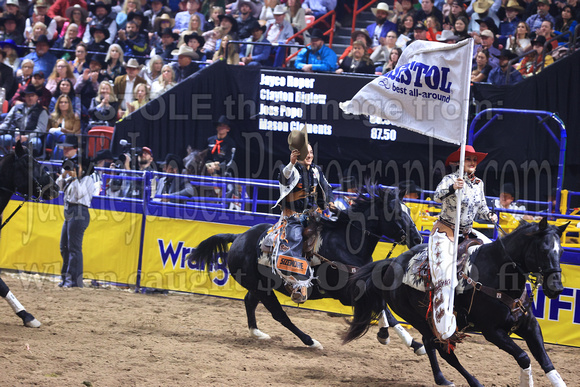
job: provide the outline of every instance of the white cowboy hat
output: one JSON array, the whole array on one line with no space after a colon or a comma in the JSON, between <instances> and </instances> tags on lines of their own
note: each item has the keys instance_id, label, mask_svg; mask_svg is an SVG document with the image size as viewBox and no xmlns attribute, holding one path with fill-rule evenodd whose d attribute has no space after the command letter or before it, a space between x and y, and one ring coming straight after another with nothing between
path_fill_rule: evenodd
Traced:
<instances>
[{"instance_id":1,"label":"white cowboy hat","mask_svg":"<svg viewBox=\"0 0 580 387\"><path fill-rule=\"evenodd\" d=\"M199 59L199 55L190 47L186 45L181 45L178 50L172 50L171 55L175 56L179 56L183 55L184 56L188 56L193 60L197 60Z\"/></svg>"},{"instance_id":2,"label":"white cowboy hat","mask_svg":"<svg viewBox=\"0 0 580 387\"><path fill-rule=\"evenodd\" d=\"M389 14L393 13L392 12L389 8L388 4L383 2L379 2L376 8L371 8L372 13L376 16L378 10L383 11L384 11L388 13Z\"/></svg>"},{"instance_id":3,"label":"white cowboy hat","mask_svg":"<svg viewBox=\"0 0 580 387\"><path fill-rule=\"evenodd\" d=\"M277 4L279 5L276 5L273 11L273 15L281 15L286 13L287 11L287 7L281 4Z\"/></svg>"},{"instance_id":4,"label":"white cowboy hat","mask_svg":"<svg viewBox=\"0 0 580 387\"><path fill-rule=\"evenodd\" d=\"M449 40L453 40L458 41L459 39L459 37L455 35L454 35L453 31L449 30L443 30L440 35L436 37L437 41L444 42L445 42Z\"/></svg>"}]
</instances>

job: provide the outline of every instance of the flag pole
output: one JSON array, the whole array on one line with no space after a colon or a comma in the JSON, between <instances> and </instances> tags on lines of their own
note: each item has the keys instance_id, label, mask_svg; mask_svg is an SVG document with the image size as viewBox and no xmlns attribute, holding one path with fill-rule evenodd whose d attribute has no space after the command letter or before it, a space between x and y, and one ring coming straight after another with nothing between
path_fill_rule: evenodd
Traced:
<instances>
[{"instance_id":1,"label":"flag pole","mask_svg":"<svg viewBox=\"0 0 580 387\"><path fill-rule=\"evenodd\" d=\"M469 112L469 95L470 88L466 87L464 94L462 103L463 109L463 119L461 131L460 153L459 166L459 175L462 179L464 174L464 163L465 155L466 137ZM453 262L451 269L452 273L456 273L457 261L457 253L458 247L461 212L461 205L464 189L456 190L457 203L455 223L454 236ZM470 39L471 41L469 45L469 61L473 56L473 39ZM466 73L466 81L465 85L471 85L471 75L468 70ZM457 285L457 275L453 274L451 279L453 288ZM454 301L454 291L450 297L451 299L449 304L453 309Z\"/></svg>"}]
</instances>

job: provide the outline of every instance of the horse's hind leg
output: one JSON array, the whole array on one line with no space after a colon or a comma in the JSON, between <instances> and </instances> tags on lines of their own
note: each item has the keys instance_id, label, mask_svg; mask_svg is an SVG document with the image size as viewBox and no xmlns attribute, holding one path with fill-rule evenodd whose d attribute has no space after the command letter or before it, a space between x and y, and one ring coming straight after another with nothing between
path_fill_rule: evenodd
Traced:
<instances>
[{"instance_id":1,"label":"horse's hind leg","mask_svg":"<svg viewBox=\"0 0 580 387\"><path fill-rule=\"evenodd\" d=\"M317 341L313 339L308 335L303 332L293 324L280 304L275 294L271 290L269 293L263 292L257 292L256 294L259 299L271 314L273 318L293 333L306 345L312 348L318 349L322 349L322 345Z\"/></svg>"},{"instance_id":2,"label":"horse's hind leg","mask_svg":"<svg viewBox=\"0 0 580 387\"><path fill-rule=\"evenodd\" d=\"M248 291L244 299L247 317L248 325L250 331L250 335L256 338L261 339L270 339L271 337L267 334L258 329L257 324L255 313L259 300L257 296L251 291Z\"/></svg>"},{"instance_id":3,"label":"horse's hind leg","mask_svg":"<svg viewBox=\"0 0 580 387\"><path fill-rule=\"evenodd\" d=\"M388 327L392 326L401 340L406 346L411 348L416 355L425 355L426 352L423 344L415 341L405 328L397 321L389 310L386 307L382 312L379 319L379 331L377 334L377 338L379 342L385 345L389 343L389 338Z\"/></svg>"},{"instance_id":4,"label":"horse's hind leg","mask_svg":"<svg viewBox=\"0 0 580 387\"><path fill-rule=\"evenodd\" d=\"M28 327L38 328L41 324L32 314L28 313L12 293L9 288L0 277L0 294L8 303L12 308L17 315L22 319L24 325Z\"/></svg>"}]
</instances>

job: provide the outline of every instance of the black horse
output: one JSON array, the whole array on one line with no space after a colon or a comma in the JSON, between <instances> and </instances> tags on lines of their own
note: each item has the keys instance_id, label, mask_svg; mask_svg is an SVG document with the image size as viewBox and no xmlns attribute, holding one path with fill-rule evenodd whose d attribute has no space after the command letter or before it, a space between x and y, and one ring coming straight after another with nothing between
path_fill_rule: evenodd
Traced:
<instances>
[{"instance_id":1,"label":"black horse","mask_svg":"<svg viewBox=\"0 0 580 387\"><path fill-rule=\"evenodd\" d=\"M397 241L403 241L410 247L422 242L421 237L409 215L409 210L392 190L372 188L369 195L360 195L347 213L342 213L336 221L323 220L323 228L321 232L321 242L317 254L330 260L314 268L317 279L310 289L309 299L335 298L345 305L351 305L351 295L347 293L346 286L349 275L349 268L357 268L372 261L372 254L382 234ZM270 339L268 335L260 331L257 326L255 312L258 303L262 302L275 319L292 332L306 345L316 348L323 348L320 344L293 324L281 306L273 290L289 295L282 280L272 274L272 269L258 264L259 249L258 244L272 224L258 224L242 234L218 234L205 240L190 254L189 259L205 265L216 263L222 253L228 251L228 244L232 243L227 256L222 254L221 259L227 260L228 267L235 280L248 290L244 300L250 332L252 336L262 339ZM399 324L396 331L400 336L402 329L406 335L406 344L411 347L419 354L424 353L423 346L413 340ZM384 321L383 344L387 343L388 334L386 327L398 324L387 309L388 324Z\"/></svg>"},{"instance_id":2,"label":"black horse","mask_svg":"<svg viewBox=\"0 0 580 387\"><path fill-rule=\"evenodd\" d=\"M470 256L460 279L455 299L458 330L468 329L481 332L486 339L514 357L521 369L522 384L527 386L531 379L530 357L509 337L512 332L523 338L534 356L554 386L566 386L545 351L541 329L530 308L530 302L525 289L525 285L530 273L539 276L544 292L549 298L556 298L563 290L561 279L560 258L563 251L559 239L568 224L558 227L548 224L545 217L540 223L523 223L510 234L489 244L483 245ZM426 293L417 289L418 282L402 281L409 276L409 261L424 249L425 245L416 247L394 259L375 262L365 266L353 276L350 283L357 298L354 304L354 318L345 337L345 343L364 335L373 316L380 312L385 301L401 317L421 332L437 385L452 385L443 375L437 361L435 349L439 351L440 356L463 375L471 386L481 386L479 382L463 368L453 351L453 347L437 342L430 325L426 318L429 299Z\"/></svg>"},{"instance_id":3,"label":"black horse","mask_svg":"<svg viewBox=\"0 0 580 387\"><path fill-rule=\"evenodd\" d=\"M49 200L57 197L59 193L54 181L48 173L28 152L18 141L13 152L0 159L0 212L1 214L9 202L13 194L18 194L26 200ZM27 312L12 293L7 285L0 278L0 294L9 304L27 327L38 327L42 324L35 319L33 315Z\"/></svg>"}]
</instances>

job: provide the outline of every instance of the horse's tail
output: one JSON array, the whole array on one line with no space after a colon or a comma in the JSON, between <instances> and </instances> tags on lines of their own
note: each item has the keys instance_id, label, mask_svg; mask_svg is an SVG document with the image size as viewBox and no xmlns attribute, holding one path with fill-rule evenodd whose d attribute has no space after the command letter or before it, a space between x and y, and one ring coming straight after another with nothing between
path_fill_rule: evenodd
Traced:
<instances>
[{"instance_id":1,"label":"horse's tail","mask_svg":"<svg viewBox=\"0 0 580 387\"><path fill-rule=\"evenodd\" d=\"M225 260L225 255L223 254L229 252L229 244L235 241L240 234L217 234L206 239L199 244L187 257L189 261L194 261L200 263L201 267L205 267L209 270L211 264L217 263L218 259L221 254L222 260Z\"/></svg>"},{"instance_id":2,"label":"horse's tail","mask_svg":"<svg viewBox=\"0 0 580 387\"><path fill-rule=\"evenodd\" d=\"M381 286L383 282L382 278L390 262L389 259L368 264L359 269L349 280L349 294L353 295L354 314L348 330L343 339L343 345L361 337L368 331L371 321L378 318L379 315L385 307L385 303L382 297Z\"/></svg>"}]
</instances>

